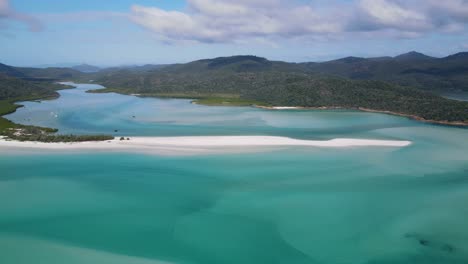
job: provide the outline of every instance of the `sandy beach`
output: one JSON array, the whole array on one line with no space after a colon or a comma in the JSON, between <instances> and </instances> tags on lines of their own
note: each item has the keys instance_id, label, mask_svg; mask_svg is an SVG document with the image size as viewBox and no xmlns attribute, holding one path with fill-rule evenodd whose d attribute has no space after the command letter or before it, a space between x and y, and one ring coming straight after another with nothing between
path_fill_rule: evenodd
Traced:
<instances>
[{"instance_id":1,"label":"sandy beach","mask_svg":"<svg viewBox=\"0 0 468 264\"><path fill-rule=\"evenodd\" d=\"M300 107L296 107L282 106L274 106L276 107L271 107L267 109L278 110L288 110L301 109Z\"/></svg>"},{"instance_id":2,"label":"sandy beach","mask_svg":"<svg viewBox=\"0 0 468 264\"><path fill-rule=\"evenodd\" d=\"M261 151L263 147L267 150L270 147L287 147L294 146L305 147L328 148L369 147L404 147L410 145L410 141L379 140L363 139L351 139L339 138L325 141L307 140L301 140L284 137L266 136L192 136L188 137L130 137L130 140L121 140L118 138L109 141L89 142L62 143L23 142L0 139L0 151L9 149L18 150L85 150L138 152L166 154L192 154L226 152L244 152Z\"/></svg>"}]
</instances>

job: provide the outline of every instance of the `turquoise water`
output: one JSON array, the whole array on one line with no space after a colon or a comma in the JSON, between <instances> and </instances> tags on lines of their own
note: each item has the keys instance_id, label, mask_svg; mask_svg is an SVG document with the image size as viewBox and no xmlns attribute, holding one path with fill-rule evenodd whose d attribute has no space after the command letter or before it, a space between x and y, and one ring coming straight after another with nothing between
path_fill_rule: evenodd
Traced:
<instances>
[{"instance_id":1,"label":"turquoise water","mask_svg":"<svg viewBox=\"0 0 468 264\"><path fill-rule=\"evenodd\" d=\"M396 127L421 126L421 124L397 117L386 115L344 111L271 111L247 107L210 107L192 104L190 100L143 98L113 94L95 94L85 93L86 90L99 88L99 85L79 85L78 89L62 90L60 100L38 102L22 102L25 107L6 117L18 123L37 125L58 128L61 133L72 133L79 134L98 133L131 136L227 135L275 135L290 136L298 138L332 138L355 134L359 137L370 131L381 128Z\"/></svg>"},{"instance_id":2,"label":"turquoise water","mask_svg":"<svg viewBox=\"0 0 468 264\"><path fill-rule=\"evenodd\" d=\"M301 138L322 139L338 137L397 139L414 141L411 146L404 148L356 148L334 149L290 148L264 153L185 156L167 156L112 153L28 153L0 151L0 263L42 263L46 264L65 263L252 263L396 264L468 263L468 134L466 129L428 125L402 118L378 114L343 111L269 111L251 108L197 106L186 100L165 100L109 94L87 94L82 91L96 86L80 85L80 89L61 91L61 99L39 103L25 102L26 107L7 117L16 121L59 128L61 133L112 133L126 135L277 135Z\"/></svg>"}]
</instances>

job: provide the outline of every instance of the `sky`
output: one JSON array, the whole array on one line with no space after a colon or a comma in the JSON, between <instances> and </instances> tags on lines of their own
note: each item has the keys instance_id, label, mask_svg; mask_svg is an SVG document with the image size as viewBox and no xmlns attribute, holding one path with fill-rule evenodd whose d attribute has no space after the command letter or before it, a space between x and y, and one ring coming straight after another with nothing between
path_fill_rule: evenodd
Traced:
<instances>
[{"instance_id":1,"label":"sky","mask_svg":"<svg viewBox=\"0 0 468 264\"><path fill-rule=\"evenodd\" d=\"M237 55L258 55L269 59L296 62L329 60L349 56L371 57L396 55L414 50L430 55L440 57L463 51L468 51L468 0L117 0L0 0L0 63L18 66L71 65L85 63L102 66L181 63L204 58Z\"/></svg>"}]
</instances>

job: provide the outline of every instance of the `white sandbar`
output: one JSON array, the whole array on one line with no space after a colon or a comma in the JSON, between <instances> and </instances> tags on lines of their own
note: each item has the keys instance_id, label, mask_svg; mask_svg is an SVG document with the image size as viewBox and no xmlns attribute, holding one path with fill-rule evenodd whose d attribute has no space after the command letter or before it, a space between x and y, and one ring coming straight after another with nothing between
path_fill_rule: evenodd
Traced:
<instances>
[{"instance_id":1,"label":"white sandbar","mask_svg":"<svg viewBox=\"0 0 468 264\"><path fill-rule=\"evenodd\" d=\"M279 110L289 110L298 109L302 109L299 107L283 106L274 106L276 107L271 107L268 109Z\"/></svg>"},{"instance_id":2,"label":"white sandbar","mask_svg":"<svg viewBox=\"0 0 468 264\"><path fill-rule=\"evenodd\" d=\"M115 150L119 151L140 152L183 154L210 153L217 152L228 152L234 150L237 152L248 152L256 150L262 147L279 147L296 146L326 148L369 147L404 147L410 145L411 141L382 140L360 139L351 139L341 138L323 141L311 140L301 140L284 137L268 136L189 136L187 137L130 137L130 140L121 140L117 138L108 141L88 142L61 143L23 142L0 139L0 150L13 149L75 150L93 150L110 151Z\"/></svg>"}]
</instances>

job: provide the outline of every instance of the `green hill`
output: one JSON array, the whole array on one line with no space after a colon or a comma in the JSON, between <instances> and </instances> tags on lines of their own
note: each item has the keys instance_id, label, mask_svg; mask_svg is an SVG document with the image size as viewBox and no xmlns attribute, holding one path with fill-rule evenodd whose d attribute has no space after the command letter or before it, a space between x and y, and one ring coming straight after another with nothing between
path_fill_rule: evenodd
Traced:
<instances>
[{"instance_id":1,"label":"green hill","mask_svg":"<svg viewBox=\"0 0 468 264\"><path fill-rule=\"evenodd\" d=\"M67 88L66 86L55 83L59 80L78 77L82 73L66 68L48 68L44 69L34 68L25 68L9 66L0 63L0 132L4 131L8 128L16 127L19 126L1 117L1 116L15 111L20 105L15 104L15 102L22 101L43 99L54 98L60 96L55 90Z\"/></svg>"},{"instance_id":2,"label":"green hill","mask_svg":"<svg viewBox=\"0 0 468 264\"><path fill-rule=\"evenodd\" d=\"M49 82L63 80L69 80L78 78L85 74L81 72L73 69L67 68L59 68L55 67L47 68L39 68L17 67L10 66L0 63L0 73L12 77L21 78L19 79L34 81L44 81Z\"/></svg>"},{"instance_id":3,"label":"green hill","mask_svg":"<svg viewBox=\"0 0 468 264\"><path fill-rule=\"evenodd\" d=\"M41 82L34 82L28 81L14 77L8 76L4 74L0 73L0 100L23 100L23 98L39 98L54 97L59 95L53 88L57 88L57 85Z\"/></svg>"},{"instance_id":4,"label":"green hill","mask_svg":"<svg viewBox=\"0 0 468 264\"><path fill-rule=\"evenodd\" d=\"M405 62L421 62L434 60L435 58L421 53L414 51L412 51L407 53L399 55L394 57L395 60Z\"/></svg>"},{"instance_id":5,"label":"green hill","mask_svg":"<svg viewBox=\"0 0 468 264\"><path fill-rule=\"evenodd\" d=\"M441 93L461 91L468 91L468 53L459 53L443 58L436 58L416 52L410 52L394 57L365 58L349 57L331 61L318 63L291 63L276 61L270 61L264 58L253 56L234 56L200 60L184 64L176 64L154 69L149 72L157 71L169 74L177 74L181 75L211 73L215 74L251 72L287 72L337 76L357 80L377 80L437 93ZM125 75L125 71L120 73Z\"/></svg>"},{"instance_id":6,"label":"green hill","mask_svg":"<svg viewBox=\"0 0 468 264\"><path fill-rule=\"evenodd\" d=\"M77 65L70 68L72 69L80 72L87 73L97 72L101 70L99 67L87 64L79 64L81 65Z\"/></svg>"},{"instance_id":7,"label":"green hill","mask_svg":"<svg viewBox=\"0 0 468 264\"><path fill-rule=\"evenodd\" d=\"M13 139L23 141L59 142L95 141L100 141L113 139L113 136L105 135L83 135L79 136L73 135L58 135L54 134L58 130L51 128L47 128L32 126L28 126L16 124L2 117L1 116L14 112L18 108L22 106L14 103L20 101L44 99L54 98L60 96L55 90L67 88L67 86L47 81L43 78L38 81L31 81L26 79L37 79L26 77L22 79L12 76L6 75L5 73L0 73L0 135ZM8 71L10 73L17 74L17 72ZM11 69L4 68L4 72Z\"/></svg>"},{"instance_id":8,"label":"green hill","mask_svg":"<svg viewBox=\"0 0 468 264\"><path fill-rule=\"evenodd\" d=\"M232 72L259 72L276 71L297 72L301 72L306 70L305 68L297 64L277 61L270 61L264 58L248 55L244 56L221 57L212 59L205 59L191 62L184 64L180 64L170 65L160 69L161 72L169 73L188 74L215 72L223 72L227 73Z\"/></svg>"},{"instance_id":9,"label":"green hill","mask_svg":"<svg viewBox=\"0 0 468 264\"><path fill-rule=\"evenodd\" d=\"M126 68L104 69L96 73L83 73L67 68L49 68L45 69L19 68L1 65L0 70L6 78L0 79L3 84L2 93L12 100L27 94L33 97L42 97L51 92L40 85L41 83L51 85L51 81L60 80L93 81L108 88L93 92L113 92L146 96L189 98L198 99L200 103L228 105L300 106L306 107L362 109L393 113L431 122L458 124L468 124L468 103L445 99L427 91L452 91L468 89L468 72L467 53L461 53L440 59L413 52L394 57L366 58L351 57L320 63L290 63L278 61L272 61L256 56L234 56L200 60L182 64L165 65L160 67Z\"/></svg>"},{"instance_id":10,"label":"green hill","mask_svg":"<svg viewBox=\"0 0 468 264\"><path fill-rule=\"evenodd\" d=\"M348 58L320 63L304 63L307 70L314 73L327 74L354 79L375 80L379 80L405 86L409 86L423 90L435 92L468 91L468 52L460 53L443 58L436 58L415 52L411 52L391 58L380 59L370 58Z\"/></svg>"},{"instance_id":11,"label":"green hill","mask_svg":"<svg viewBox=\"0 0 468 264\"><path fill-rule=\"evenodd\" d=\"M8 65L2 64L0 62L0 74L3 74L7 76L16 77L21 78L26 77L25 74L16 68Z\"/></svg>"},{"instance_id":12,"label":"green hill","mask_svg":"<svg viewBox=\"0 0 468 264\"><path fill-rule=\"evenodd\" d=\"M60 96L55 90L66 88L65 86L52 83L28 81L7 75L3 73L0 73L0 116L14 112L20 105L15 104L15 102L20 101L54 98ZM0 132L4 131L7 128L17 127L16 125L9 121L1 117L0 118Z\"/></svg>"},{"instance_id":13,"label":"green hill","mask_svg":"<svg viewBox=\"0 0 468 264\"><path fill-rule=\"evenodd\" d=\"M94 92L114 92L147 96L195 98L211 104L248 104L253 102L264 105L279 106L323 107L358 109L364 108L380 111L387 111L420 119L442 122L468 123L468 103L452 101L418 89L375 80L361 80L339 77L340 74L322 73L316 73L310 69L312 65L269 61L263 58L251 56L235 56L195 61L185 64L172 65L161 69L143 73L138 73L127 71L120 71L96 76L95 81L109 88ZM350 69L349 65L368 63L368 59L351 57L326 63L327 69L344 72ZM385 59L373 60L373 63L379 63ZM391 59L396 66L401 64Z\"/></svg>"}]
</instances>

